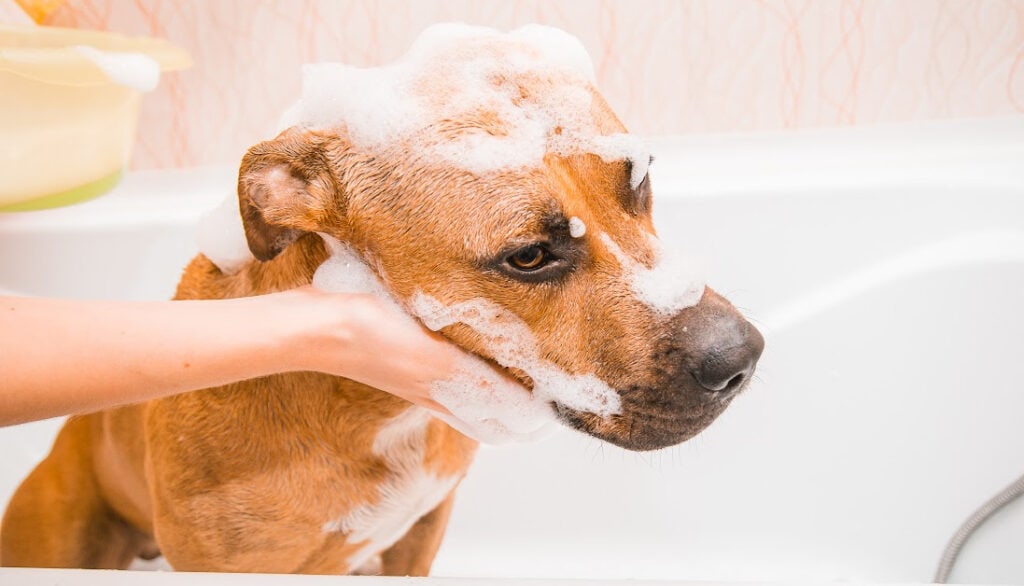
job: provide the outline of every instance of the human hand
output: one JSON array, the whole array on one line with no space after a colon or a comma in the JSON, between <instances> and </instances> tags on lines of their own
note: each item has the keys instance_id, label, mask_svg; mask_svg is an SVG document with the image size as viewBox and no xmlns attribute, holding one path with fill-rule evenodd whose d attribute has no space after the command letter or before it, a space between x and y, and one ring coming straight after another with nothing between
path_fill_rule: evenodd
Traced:
<instances>
[{"instance_id":1,"label":"human hand","mask_svg":"<svg viewBox=\"0 0 1024 586\"><path fill-rule=\"evenodd\" d=\"M484 442L499 443L536 439L551 418L549 408L534 401L531 393L503 370L469 353L424 327L394 304L369 294L323 292L311 286L276 294L286 320L297 333L297 340L284 351L293 353L294 369L319 371L351 379L387 392L435 412L442 419L464 434Z\"/></svg>"},{"instance_id":2,"label":"human hand","mask_svg":"<svg viewBox=\"0 0 1024 586\"><path fill-rule=\"evenodd\" d=\"M442 413L449 411L430 397L431 385L436 381L452 377L457 360L465 352L373 295L353 293L330 293L308 286L274 295L281 304L282 316L293 332L291 342L285 351L291 354L292 369L310 370L347 378L387 392L423 407Z\"/></svg>"}]
</instances>

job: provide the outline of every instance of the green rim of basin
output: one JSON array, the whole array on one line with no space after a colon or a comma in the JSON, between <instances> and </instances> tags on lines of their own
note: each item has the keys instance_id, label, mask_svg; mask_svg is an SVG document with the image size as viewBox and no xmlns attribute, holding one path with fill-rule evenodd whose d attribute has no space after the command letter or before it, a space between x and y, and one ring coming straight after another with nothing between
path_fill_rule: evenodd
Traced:
<instances>
[{"instance_id":1,"label":"green rim of basin","mask_svg":"<svg viewBox=\"0 0 1024 586\"><path fill-rule=\"evenodd\" d=\"M16 212L41 210L65 206L83 202L97 197L113 189L124 176L124 169L119 169L113 173L91 182L66 190L19 202L4 205L0 205L0 212Z\"/></svg>"}]
</instances>

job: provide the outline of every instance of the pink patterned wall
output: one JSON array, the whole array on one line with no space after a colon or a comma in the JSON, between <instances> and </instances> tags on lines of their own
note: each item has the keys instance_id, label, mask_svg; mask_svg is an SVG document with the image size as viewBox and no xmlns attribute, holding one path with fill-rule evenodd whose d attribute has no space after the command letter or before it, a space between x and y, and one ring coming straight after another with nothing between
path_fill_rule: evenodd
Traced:
<instances>
[{"instance_id":1,"label":"pink patterned wall","mask_svg":"<svg viewBox=\"0 0 1024 586\"><path fill-rule=\"evenodd\" d=\"M330 59L364 66L384 63L400 55L422 27L437 21L461 21L508 29L533 21L558 26L580 37L593 57L600 87L630 129L647 134L741 131L880 123L936 118L994 116L1024 113L1024 0L133 0L69 0L47 23L165 37L189 49L197 64L192 70L164 77L159 88L146 98L134 166L140 168L236 163L246 148L266 136L282 110L298 95L301 63Z\"/></svg>"}]
</instances>

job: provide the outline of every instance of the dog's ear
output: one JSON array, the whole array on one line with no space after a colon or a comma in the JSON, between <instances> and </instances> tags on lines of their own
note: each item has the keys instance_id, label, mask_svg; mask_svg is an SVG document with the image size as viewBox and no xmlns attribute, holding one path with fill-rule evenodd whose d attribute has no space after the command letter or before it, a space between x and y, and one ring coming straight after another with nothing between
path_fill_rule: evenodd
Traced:
<instances>
[{"instance_id":1,"label":"dog's ear","mask_svg":"<svg viewBox=\"0 0 1024 586\"><path fill-rule=\"evenodd\" d=\"M344 214L343 205L344 200L331 165L332 154L338 138L306 130L294 128L285 131L275 139L257 144L248 151L241 163L238 182L239 207L249 248L256 258L264 262L275 257L303 234L326 230L326 222L335 222Z\"/></svg>"}]
</instances>

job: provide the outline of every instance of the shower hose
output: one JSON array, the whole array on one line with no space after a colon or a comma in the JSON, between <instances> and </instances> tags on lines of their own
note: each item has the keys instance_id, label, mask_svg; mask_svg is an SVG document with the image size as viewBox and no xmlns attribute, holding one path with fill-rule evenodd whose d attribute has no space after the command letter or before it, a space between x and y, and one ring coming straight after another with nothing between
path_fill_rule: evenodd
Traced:
<instances>
[{"instance_id":1,"label":"shower hose","mask_svg":"<svg viewBox=\"0 0 1024 586\"><path fill-rule=\"evenodd\" d=\"M949 541L943 553L934 577L934 583L945 583L954 567L961 549L977 528L1008 504L1024 494L1024 474L1000 492L987 501L972 514L960 527Z\"/></svg>"}]
</instances>

